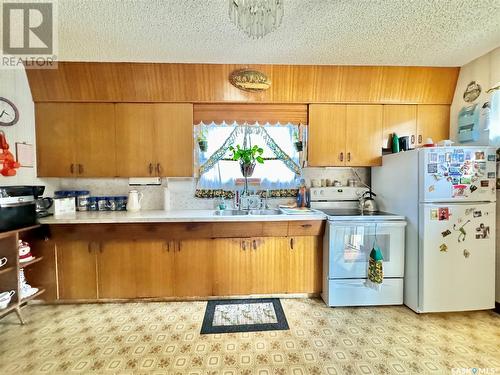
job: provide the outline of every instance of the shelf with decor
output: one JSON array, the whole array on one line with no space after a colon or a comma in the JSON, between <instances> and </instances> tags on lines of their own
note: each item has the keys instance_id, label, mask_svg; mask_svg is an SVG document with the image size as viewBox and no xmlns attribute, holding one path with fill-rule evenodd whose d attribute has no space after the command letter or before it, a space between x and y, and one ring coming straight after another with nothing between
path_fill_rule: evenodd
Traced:
<instances>
[{"instance_id":1,"label":"shelf with decor","mask_svg":"<svg viewBox=\"0 0 500 375\"><path fill-rule=\"evenodd\" d=\"M14 310L21 324L25 323L21 314L21 307L30 301L34 300L45 292L45 289L41 287L31 295L21 299L21 281L20 270L28 267L32 270L34 265L42 261L44 256L35 256L30 260L21 263L19 260L19 241L27 237L31 239L38 238L40 234L40 224L32 226L0 233L0 261L2 265L0 268L0 306L6 303L6 307L0 309L0 319ZM28 255L31 257L32 248L27 248Z\"/></svg>"}]
</instances>

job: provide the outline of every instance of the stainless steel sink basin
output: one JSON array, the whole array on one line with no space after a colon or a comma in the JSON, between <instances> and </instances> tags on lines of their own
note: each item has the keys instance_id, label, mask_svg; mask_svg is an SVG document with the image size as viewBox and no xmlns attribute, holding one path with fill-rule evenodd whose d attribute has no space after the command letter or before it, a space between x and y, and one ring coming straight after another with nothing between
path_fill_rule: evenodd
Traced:
<instances>
[{"instance_id":1,"label":"stainless steel sink basin","mask_svg":"<svg viewBox=\"0 0 500 375\"><path fill-rule=\"evenodd\" d=\"M249 214L249 211L239 210L216 210L214 214L218 216L245 216Z\"/></svg>"},{"instance_id":2,"label":"stainless steel sink basin","mask_svg":"<svg viewBox=\"0 0 500 375\"><path fill-rule=\"evenodd\" d=\"M279 215L283 213L280 210L276 209L261 209L257 210L250 210L250 215Z\"/></svg>"}]
</instances>

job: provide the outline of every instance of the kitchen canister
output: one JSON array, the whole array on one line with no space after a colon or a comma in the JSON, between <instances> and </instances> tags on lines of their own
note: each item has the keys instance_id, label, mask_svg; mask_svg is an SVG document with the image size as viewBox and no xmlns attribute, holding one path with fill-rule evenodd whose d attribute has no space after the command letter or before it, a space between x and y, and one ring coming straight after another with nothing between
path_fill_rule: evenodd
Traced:
<instances>
[{"instance_id":1,"label":"kitchen canister","mask_svg":"<svg viewBox=\"0 0 500 375\"><path fill-rule=\"evenodd\" d=\"M119 211L126 211L127 197L128 196L116 196L115 198L116 206L116 210Z\"/></svg>"},{"instance_id":2,"label":"kitchen canister","mask_svg":"<svg viewBox=\"0 0 500 375\"><path fill-rule=\"evenodd\" d=\"M88 201L88 207L89 211L98 211L97 197L90 197Z\"/></svg>"},{"instance_id":3,"label":"kitchen canister","mask_svg":"<svg viewBox=\"0 0 500 375\"><path fill-rule=\"evenodd\" d=\"M99 196L101 197L97 197L97 203L98 211L105 211L107 210L106 205L107 201L107 197L103 196Z\"/></svg>"},{"instance_id":4,"label":"kitchen canister","mask_svg":"<svg viewBox=\"0 0 500 375\"><path fill-rule=\"evenodd\" d=\"M116 201L115 197L111 196L107 196L109 197L106 197L106 209L109 211L116 211L117 209Z\"/></svg>"},{"instance_id":5,"label":"kitchen canister","mask_svg":"<svg viewBox=\"0 0 500 375\"><path fill-rule=\"evenodd\" d=\"M75 191L76 201L76 207L78 211L88 211L89 197L90 199L89 191Z\"/></svg>"}]
</instances>

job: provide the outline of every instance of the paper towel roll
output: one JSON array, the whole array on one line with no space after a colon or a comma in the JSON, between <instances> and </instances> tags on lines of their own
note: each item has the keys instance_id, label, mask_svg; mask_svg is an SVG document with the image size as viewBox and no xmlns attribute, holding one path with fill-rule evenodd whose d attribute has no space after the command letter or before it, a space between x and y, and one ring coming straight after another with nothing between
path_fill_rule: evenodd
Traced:
<instances>
[{"instance_id":1,"label":"paper towel roll","mask_svg":"<svg viewBox=\"0 0 500 375\"><path fill-rule=\"evenodd\" d=\"M170 191L168 187L164 187L163 192L165 193L163 194L164 200L163 207L165 211L171 210L170 209Z\"/></svg>"}]
</instances>

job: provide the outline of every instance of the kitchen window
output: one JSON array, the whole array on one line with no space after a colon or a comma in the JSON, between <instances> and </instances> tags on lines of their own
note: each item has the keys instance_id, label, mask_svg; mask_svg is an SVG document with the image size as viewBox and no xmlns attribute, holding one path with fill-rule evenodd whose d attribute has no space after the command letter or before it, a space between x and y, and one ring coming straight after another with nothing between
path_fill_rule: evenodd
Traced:
<instances>
[{"instance_id":1,"label":"kitchen window","mask_svg":"<svg viewBox=\"0 0 500 375\"><path fill-rule=\"evenodd\" d=\"M241 172L239 162L231 160L232 154L228 146L244 145L245 136L250 145L257 145L263 149L264 164L257 163L254 172L249 180L249 191L262 191L269 190L276 195L276 191L280 191L279 196L291 196L295 195L300 182L301 172L301 150L305 142L300 143L305 137L305 127L292 124L252 124L217 124L213 123L208 125L200 124L195 126L196 145L195 149L197 164L195 169L200 171L197 196L212 197L243 189L244 179ZM214 196L213 191L218 191Z\"/></svg>"}]
</instances>

